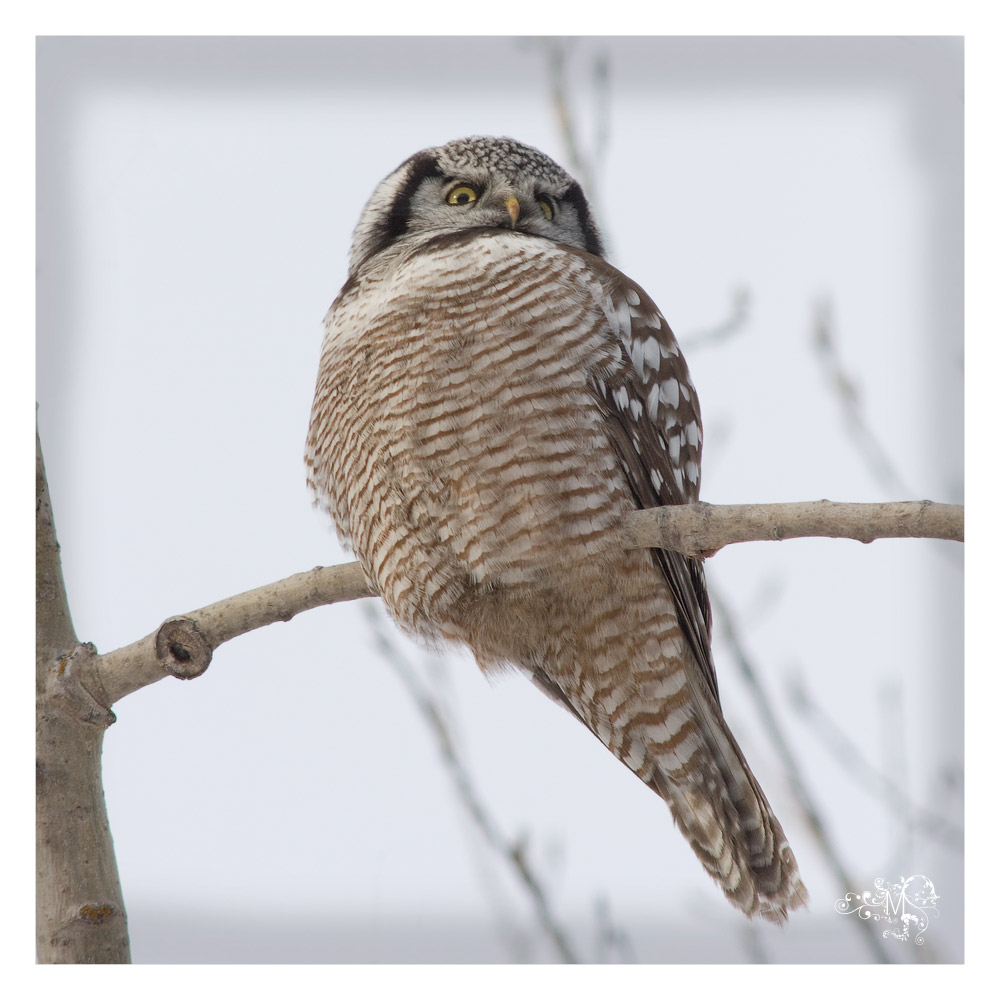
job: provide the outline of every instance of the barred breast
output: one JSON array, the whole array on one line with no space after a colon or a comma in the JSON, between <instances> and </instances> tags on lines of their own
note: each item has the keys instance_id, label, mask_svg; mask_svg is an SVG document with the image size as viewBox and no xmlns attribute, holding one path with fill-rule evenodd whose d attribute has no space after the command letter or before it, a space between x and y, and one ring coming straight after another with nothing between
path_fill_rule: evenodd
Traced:
<instances>
[{"instance_id":1,"label":"barred breast","mask_svg":"<svg viewBox=\"0 0 1000 1000\"><path fill-rule=\"evenodd\" d=\"M334 518L340 537L352 548L398 621L415 632L435 633L468 602L470 589L486 593L520 587L542 588L589 561L608 559L621 549L609 535L629 502L588 383L588 374L621 360L621 349L603 328L603 317L586 289L584 263L546 240L473 234L446 239L400 262L388 278L358 281L330 311L309 438L310 481ZM558 279L565 294L553 301L552 284Z\"/></svg>"}]
</instances>

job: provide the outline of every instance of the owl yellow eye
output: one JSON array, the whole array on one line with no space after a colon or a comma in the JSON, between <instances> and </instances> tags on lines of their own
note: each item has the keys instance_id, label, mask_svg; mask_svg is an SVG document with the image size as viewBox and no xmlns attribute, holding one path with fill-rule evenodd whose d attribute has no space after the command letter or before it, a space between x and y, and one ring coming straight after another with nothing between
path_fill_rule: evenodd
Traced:
<instances>
[{"instance_id":1,"label":"owl yellow eye","mask_svg":"<svg viewBox=\"0 0 1000 1000\"><path fill-rule=\"evenodd\" d=\"M554 208L551 201L547 197L539 196L537 200L543 214L547 220L552 221L554 217Z\"/></svg>"},{"instance_id":2,"label":"owl yellow eye","mask_svg":"<svg viewBox=\"0 0 1000 1000\"><path fill-rule=\"evenodd\" d=\"M460 185L453 188L448 194L446 199L448 204L460 206L470 204L476 201L478 196L477 192L472 188L466 185Z\"/></svg>"}]
</instances>

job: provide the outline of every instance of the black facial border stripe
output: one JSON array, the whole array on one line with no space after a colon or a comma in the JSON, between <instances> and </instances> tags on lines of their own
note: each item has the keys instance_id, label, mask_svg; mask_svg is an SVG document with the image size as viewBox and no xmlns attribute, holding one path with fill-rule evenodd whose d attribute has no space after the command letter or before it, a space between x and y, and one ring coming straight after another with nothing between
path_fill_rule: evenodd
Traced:
<instances>
[{"instance_id":1,"label":"black facial border stripe","mask_svg":"<svg viewBox=\"0 0 1000 1000\"><path fill-rule=\"evenodd\" d=\"M410 202L420 184L429 177L439 177L443 175L435 156L428 152L422 152L411 159L409 168L405 181L397 194L384 218L374 229L371 249L359 266L387 248L406 233L410 217Z\"/></svg>"},{"instance_id":2,"label":"black facial border stripe","mask_svg":"<svg viewBox=\"0 0 1000 1000\"><path fill-rule=\"evenodd\" d=\"M585 197L579 183L574 181L561 199L570 203L575 207L582 227L586 251L603 258L604 252L603 243L591 214Z\"/></svg>"}]
</instances>

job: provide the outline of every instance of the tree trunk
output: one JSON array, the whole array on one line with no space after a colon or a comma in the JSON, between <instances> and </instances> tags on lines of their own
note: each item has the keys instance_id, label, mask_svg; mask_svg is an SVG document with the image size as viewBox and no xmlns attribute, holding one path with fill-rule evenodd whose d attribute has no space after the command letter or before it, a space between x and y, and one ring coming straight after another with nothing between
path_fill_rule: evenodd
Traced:
<instances>
[{"instance_id":1,"label":"tree trunk","mask_svg":"<svg viewBox=\"0 0 1000 1000\"><path fill-rule=\"evenodd\" d=\"M101 759L104 731L114 720L94 668L94 647L77 642L69 613L40 446L36 438L36 754L36 866L37 958L40 963L128 963L130 959L127 922L103 795Z\"/></svg>"}]
</instances>

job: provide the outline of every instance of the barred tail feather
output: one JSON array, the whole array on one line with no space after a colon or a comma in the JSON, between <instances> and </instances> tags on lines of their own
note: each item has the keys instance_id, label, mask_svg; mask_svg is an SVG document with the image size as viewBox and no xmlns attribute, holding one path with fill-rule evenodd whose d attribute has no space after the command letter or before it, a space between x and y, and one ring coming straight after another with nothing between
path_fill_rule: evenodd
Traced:
<instances>
[{"instance_id":1,"label":"barred tail feather","mask_svg":"<svg viewBox=\"0 0 1000 1000\"><path fill-rule=\"evenodd\" d=\"M722 718L712 723L713 735L696 749L682 772L672 774L659 764L651 769L646 782L667 802L677 824L708 873L716 880L731 903L750 917L757 915L781 925L787 918L787 913L806 904L809 896L800 878L797 864L781 826Z\"/></svg>"}]
</instances>

